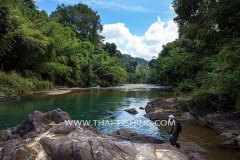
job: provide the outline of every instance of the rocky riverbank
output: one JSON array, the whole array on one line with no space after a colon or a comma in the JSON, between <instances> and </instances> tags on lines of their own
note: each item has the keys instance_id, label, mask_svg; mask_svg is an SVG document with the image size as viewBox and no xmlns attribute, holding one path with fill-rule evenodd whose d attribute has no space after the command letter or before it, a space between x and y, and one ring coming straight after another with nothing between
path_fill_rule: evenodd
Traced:
<instances>
[{"instance_id":1,"label":"rocky riverbank","mask_svg":"<svg viewBox=\"0 0 240 160\"><path fill-rule=\"evenodd\" d=\"M57 159L59 160L64 159L66 160L71 159L96 160L100 159L119 160L123 159L142 160L147 159L156 160L154 159L179 160L196 159L202 156L197 153L194 153L187 155L183 151L179 150L172 146L156 138L143 135L125 129L121 129L108 134L102 134L97 130L91 126L75 125L74 124L70 125L65 122L71 120L69 114L59 109L54 110L44 113L37 111L31 114L20 124L15 127L5 129L0 131L0 159L36 159L40 160Z\"/></svg>"},{"instance_id":2,"label":"rocky riverbank","mask_svg":"<svg viewBox=\"0 0 240 160\"><path fill-rule=\"evenodd\" d=\"M172 114L172 115L176 116L178 120L185 122L195 122L200 121L204 123L206 127L212 128L216 133L217 134L222 137L223 141L218 143L220 146L225 147L231 148L240 149L240 114L236 114L232 113L225 114L206 112L207 109L200 106L200 107L193 103L189 103L189 105L186 105L186 103L178 103L173 99L158 99L148 103L145 108L146 113L145 117L146 117L153 121L158 120L168 119L168 115Z\"/></svg>"}]
</instances>

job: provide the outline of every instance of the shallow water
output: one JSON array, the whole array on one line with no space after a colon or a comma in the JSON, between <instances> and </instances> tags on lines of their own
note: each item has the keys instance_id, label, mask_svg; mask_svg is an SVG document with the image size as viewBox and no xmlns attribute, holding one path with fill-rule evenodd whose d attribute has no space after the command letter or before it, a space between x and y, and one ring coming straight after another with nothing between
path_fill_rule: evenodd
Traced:
<instances>
[{"instance_id":1,"label":"shallow water","mask_svg":"<svg viewBox=\"0 0 240 160\"><path fill-rule=\"evenodd\" d=\"M137 89L125 91L115 90L95 90L77 91L61 95L53 95L51 96L43 94L37 94L32 96L24 97L20 102L8 102L0 103L0 129L15 126L20 123L31 113L36 110L44 112L59 108L69 113L73 120L86 120L91 121L91 124L102 132L107 133L120 128L126 128L148 135L163 139L167 141L168 137L167 132L168 128L164 127L159 127L144 117L145 111L138 108L141 107L145 107L148 102L157 98L169 98L173 97L172 91L163 90L157 86L151 86L146 89ZM185 141L190 142L194 142L198 144L207 151L202 153L207 159L216 160L214 159L223 160L234 160L240 157L239 152L233 150L223 149L217 146L221 139L211 130L205 127L200 123L187 123L183 125L183 131L179 139L180 143ZM135 108L139 113L135 115L131 115L123 110L127 108ZM108 122L118 122L119 125L107 123Z\"/></svg>"}]
</instances>

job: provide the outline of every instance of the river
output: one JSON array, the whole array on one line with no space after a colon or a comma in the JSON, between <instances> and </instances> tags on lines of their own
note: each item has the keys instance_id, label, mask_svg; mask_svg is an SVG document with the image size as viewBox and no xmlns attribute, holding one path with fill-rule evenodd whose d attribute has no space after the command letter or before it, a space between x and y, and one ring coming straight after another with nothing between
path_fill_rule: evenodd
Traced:
<instances>
[{"instance_id":1,"label":"river","mask_svg":"<svg viewBox=\"0 0 240 160\"><path fill-rule=\"evenodd\" d=\"M173 98L173 92L166 90L159 86L150 86L145 89L135 89L126 91L124 90L92 90L76 91L61 95L55 95L37 94L25 97L20 102L4 102L0 103L0 129L2 129L15 126L21 122L31 113L36 110L44 112L60 108L64 111L68 112L73 120L84 120L81 122L91 121L91 124L103 133L107 133L120 128L127 128L143 134L152 136L163 139L167 141L168 137L167 133L168 127L160 127L153 123L148 121L148 119L144 117L145 111L138 108L141 107L145 107L148 102L157 98ZM221 148L217 146L221 139L210 129L204 127L203 123L183 123L183 130L179 138L180 142L195 142L207 152L201 152L208 160L234 160L240 157L239 151ZM135 115L131 115L123 110L127 108L135 108L139 113ZM117 125L107 124L106 122L117 122L122 121ZM122 124L123 121L127 123ZM142 123L135 123L140 122Z\"/></svg>"}]
</instances>

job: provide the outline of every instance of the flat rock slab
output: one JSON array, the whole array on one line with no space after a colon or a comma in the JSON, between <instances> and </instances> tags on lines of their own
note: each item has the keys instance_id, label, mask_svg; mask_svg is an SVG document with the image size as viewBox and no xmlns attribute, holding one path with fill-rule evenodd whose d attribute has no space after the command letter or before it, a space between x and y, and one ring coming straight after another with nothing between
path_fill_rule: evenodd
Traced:
<instances>
[{"instance_id":1,"label":"flat rock slab","mask_svg":"<svg viewBox=\"0 0 240 160\"><path fill-rule=\"evenodd\" d=\"M157 146L156 144L155 154L158 159L165 160L186 160L189 158L183 154L177 149L169 144L158 144Z\"/></svg>"}]
</instances>

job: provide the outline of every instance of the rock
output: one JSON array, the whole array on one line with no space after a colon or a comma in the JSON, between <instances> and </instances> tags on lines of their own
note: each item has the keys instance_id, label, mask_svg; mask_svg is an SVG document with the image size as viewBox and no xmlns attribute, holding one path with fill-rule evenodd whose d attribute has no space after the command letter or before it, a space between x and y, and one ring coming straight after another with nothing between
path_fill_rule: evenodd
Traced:
<instances>
[{"instance_id":1,"label":"rock","mask_svg":"<svg viewBox=\"0 0 240 160\"><path fill-rule=\"evenodd\" d=\"M17 134L17 133L22 137L26 138L31 138L36 136L40 133L42 133L46 131L51 128L51 127L50 123L53 122L45 118L44 117L44 113L43 113L39 111L35 111L34 113L29 115L27 119L26 119L18 126L12 131L12 134Z\"/></svg>"},{"instance_id":2,"label":"rock","mask_svg":"<svg viewBox=\"0 0 240 160\"><path fill-rule=\"evenodd\" d=\"M205 160L205 159L200 153L196 152L197 153L192 153L188 156L188 160Z\"/></svg>"},{"instance_id":3,"label":"rock","mask_svg":"<svg viewBox=\"0 0 240 160\"><path fill-rule=\"evenodd\" d=\"M181 119L178 120L182 121L195 122L198 120L189 112L186 112L181 115Z\"/></svg>"},{"instance_id":4,"label":"rock","mask_svg":"<svg viewBox=\"0 0 240 160\"><path fill-rule=\"evenodd\" d=\"M199 96L194 100L183 101L179 102L179 107L180 105L182 109L188 109L189 112L196 118L201 121L204 121L205 117L210 113L215 113L217 112L219 108L215 105L218 104L219 99L218 95L210 94L206 95L204 94Z\"/></svg>"},{"instance_id":5,"label":"rock","mask_svg":"<svg viewBox=\"0 0 240 160\"><path fill-rule=\"evenodd\" d=\"M5 141L13 134L11 134L12 130L10 129L3 129L5 130L1 130L0 133L0 142Z\"/></svg>"},{"instance_id":6,"label":"rock","mask_svg":"<svg viewBox=\"0 0 240 160\"><path fill-rule=\"evenodd\" d=\"M70 116L66 112L59 110L61 109L57 109L46 113L43 113L39 111L35 111L34 113L29 115L22 123L13 129L12 134L17 134L17 133L22 137L27 138L25 139L35 137L40 133L46 132L48 130L52 127L51 123L57 123L62 122L66 120L70 120Z\"/></svg>"},{"instance_id":7,"label":"rock","mask_svg":"<svg viewBox=\"0 0 240 160\"><path fill-rule=\"evenodd\" d=\"M21 99L21 98L18 94L15 98L16 101L20 101Z\"/></svg>"},{"instance_id":8,"label":"rock","mask_svg":"<svg viewBox=\"0 0 240 160\"><path fill-rule=\"evenodd\" d=\"M177 109L177 105L174 99L158 99L153 101L152 101L147 104L145 108L146 113L147 114L143 115L151 120L165 120L169 118L167 117L171 114L175 116L181 116L182 112L180 109Z\"/></svg>"},{"instance_id":9,"label":"rock","mask_svg":"<svg viewBox=\"0 0 240 160\"><path fill-rule=\"evenodd\" d=\"M146 108L142 107L139 107L139 109L144 110Z\"/></svg>"},{"instance_id":10,"label":"rock","mask_svg":"<svg viewBox=\"0 0 240 160\"><path fill-rule=\"evenodd\" d=\"M94 128L90 126L76 125L70 125L63 121L70 120L69 115L59 109L45 113L37 111L27 117L20 125L16 126L13 130L9 129L0 131L1 140L0 145L0 159L28 159L32 160L39 159L44 160L57 159L61 160L62 159L68 160L77 159L88 160L111 159L121 160L128 159L130 160L145 159L157 160L160 156L163 159L187 160L187 156L183 153L179 152L176 148L165 144L158 144L164 142L158 139L125 129L121 129L106 135L102 134Z\"/></svg>"},{"instance_id":11,"label":"rock","mask_svg":"<svg viewBox=\"0 0 240 160\"><path fill-rule=\"evenodd\" d=\"M240 114L234 114L228 113L230 114L210 114L205 118L205 122L204 120L206 126L211 128L223 138L224 142L220 144L219 145L223 147L232 148L240 148L240 141L239 143L240 138L238 137L240 133Z\"/></svg>"},{"instance_id":12,"label":"rock","mask_svg":"<svg viewBox=\"0 0 240 160\"><path fill-rule=\"evenodd\" d=\"M137 114L138 113L136 109L134 108L130 108L132 109L127 109L123 110L131 114Z\"/></svg>"},{"instance_id":13,"label":"rock","mask_svg":"<svg viewBox=\"0 0 240 160\"><path fill-rule=\"evenodd\" d=\"M225 141L233 138L239 135L240 134L240 130L229 130L227 131L220 134L220 135L223 139Z\"/></svg>"},{"instance_id":14,"label":"rock","mask_svg":"<svg viewBox=\"0 0 240 160\"><path fill-rule=\"evenodd\" d=\"M188 154L190 151L190 153L195 152L209 152L207 151L200 146L196 143L192 142L183 142L185 143L181 143L181 148L180 149L184 152Z\"/></svg>"},{"instance_id":15,"label":"rock","mask_svg":"<svg viewBox=\"0 0 240 160\"><path fill-rule=\"evenodd\" d=\"M221 144L220 145L220 146L229 148L233 148L240 149L240 138L239 137L235 137L231 139L226 141Z\"/></svg>"},{"instance_id":16,"label":"rock","mask_svg":"<svg viewBox=\"0 0 240 160\"><path fill-rule=\"evenodd\" d=\"M158 159L177 160L184 160L188 158L185 155L178 151L178 149L177 149L169 144L170 143L163 143L165 144L160 144L156 145L156 149L155 153Z\"/></svg>"},{"instance_id":17,"label":"rock","mask_svg":"<svg viewBox=\"0 0 240 160\"><path fill-rule=\"evenodd\" d=\"M119 140L127 140L132 142L141 143L156 143L161 144L159 143L164 143L164 141L163 140L148 136L141 134L138 133L127 129L121 129L117 130L113 132L106 134L112 137L114 137Z\"/></svg>"},{"instance_id":18,"label":"rock","mask_svg":"<svg viewBox=\"0 0 240 160\"><path fill-rule=\"evenodd\" d=\"M206 126L211 128L215 130L216 132L220 134L227 130L239 130L240 128L240 114L210 114L205 118L204 122Z\"/></svg>"},{"instance_id":19,"label":"rock","mask_svg":"<svg viewBox=\"0 0 240 160\"><path fill-rule=\"evenodd\" d=\"M6 141L3 145L2 154L0 158L3 159L17 159L21 160L25 159L34 160L37 158L37 153L36 151L31 149L26 146L24 141L21 139L13 139Z\"/></svg>"},{"instance_id":20,"label":"rock","mask_svg":"<svg viewBox=\"0 0 240 160\"><path fill-rule=\"evenodd\" d=\"M68 113L63 111L62 110L58 108L58 109L51 111L48 112L44 114L44 117L50 120L56 122L54 123L58 123L63 122L67 120L71 120L71 119Z\"/></svg>"}]
</instances>

